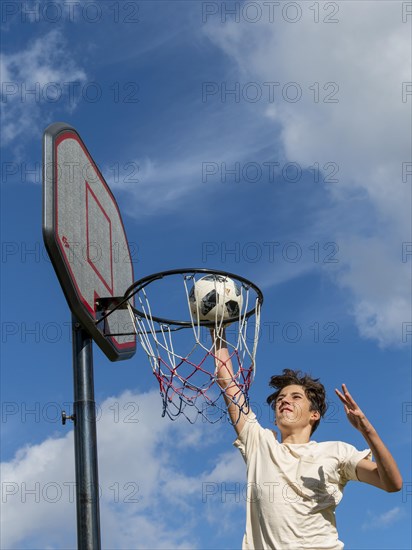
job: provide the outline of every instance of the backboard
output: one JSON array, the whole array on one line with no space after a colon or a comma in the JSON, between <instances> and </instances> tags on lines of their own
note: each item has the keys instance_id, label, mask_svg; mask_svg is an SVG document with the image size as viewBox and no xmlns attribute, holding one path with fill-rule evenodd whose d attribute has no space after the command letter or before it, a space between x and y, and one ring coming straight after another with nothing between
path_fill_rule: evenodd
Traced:
<instances>
[{"instance_id":1,"label":"backboard","mask_svg":"<svg viewBox=\"0 0 412 550\"><path fill-rule=\"evenodd\" d=\"M45 130L43 144L43 238L54 268L72 313L111 361L127 359L134 355L136 347L136 338L134 334L122 335L133 332L133 324L127 309L118 309L102 323L95 324L101 315L97 310L96 303L97 299L122 296L134 280L133 264L125 231L117 203L105 180L77 131L66 123L54 123Z\"/></svg>"}]
</instances>

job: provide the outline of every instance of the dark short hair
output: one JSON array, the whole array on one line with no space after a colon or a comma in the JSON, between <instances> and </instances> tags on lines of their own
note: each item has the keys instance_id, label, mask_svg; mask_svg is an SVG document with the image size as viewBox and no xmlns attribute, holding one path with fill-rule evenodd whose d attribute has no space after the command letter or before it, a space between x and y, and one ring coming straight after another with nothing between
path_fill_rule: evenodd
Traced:
<instances>
[{"instance_id":1,"label":"dark short hair","mask_svg":"<svg viewBox=\"0 0 412 550\"><path fill-rule=\"evenodd\" d=\"M274 411L276 408L276 401L279 394L284 387L291 385L299 385L303 387L307 398L308 398L311 404L310 410L314 410L319 412L322 418L327 411L326 394L325 389L322 383L319 382L319 379L313 379L311 376L300 371L296 371L289 369L284 369L283 374L272 376L269 383L270 386L277 390L267 398L267 402ZM312 425L311 436L317 428L320 422L320 418Z\"/></svg>"}]
</instances>

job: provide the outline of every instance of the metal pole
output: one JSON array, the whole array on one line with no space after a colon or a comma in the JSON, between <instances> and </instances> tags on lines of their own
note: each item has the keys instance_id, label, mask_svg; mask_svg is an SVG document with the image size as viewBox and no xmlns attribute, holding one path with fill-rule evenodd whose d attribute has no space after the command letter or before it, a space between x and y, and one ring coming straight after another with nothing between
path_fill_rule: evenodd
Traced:
<instances>
[{"instance_id":1,"label":"metal pole","mask_svg":"<svg viewBox=\"0 0 412 550\"><path fill-rule=\"evenodd\" d=\"M73 315L72 322L73 349L74 401L73 415L74 419L75 468L76 474L77 537L79 550L101 550L100 533L99 494L96 425L96 411L94 397L93 361L92 348L92 339Z\"/></svg>"}]
</instances>

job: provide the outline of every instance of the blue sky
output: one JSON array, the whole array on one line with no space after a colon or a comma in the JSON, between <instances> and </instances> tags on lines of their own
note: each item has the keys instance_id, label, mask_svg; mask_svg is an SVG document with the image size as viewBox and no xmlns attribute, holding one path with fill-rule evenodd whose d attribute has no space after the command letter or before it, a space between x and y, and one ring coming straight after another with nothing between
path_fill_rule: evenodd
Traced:
<instances>
[{"instance_id":1,"label":"blue sky","mask_svg":"<svg viewBox=\"0 0 412 550\"><path fill-rule=\"evenodd\" d=\"M2 548L74 548L76 540L72 428L60 426L59 411L72 403L70 313L42 243L41 147L43 129L54 121L66 121L79 131L117 198L132 249L135 277L187 265L223 269L248 277L261 287L265 296L255 382L250 397L265 427L273 422L265 402L270 376L284 368L299 368L323 379L331 406L314 440L341 439L364 449L363 437L350 426L332 390L345 382L398 461L405 481L403 492L388 495L364 484L350 483L336 514L340 536L348 549L410 549L411 477L411 167L410 3L394 2L110 2L48 3L25 4L10 1L2 3L2 148L1 229L2 251L1 305L2 349ZM189 423L161 418L161 398L142 348L130 361L111 364L95 345L94 358L101 495L102 541L104 548L240 548L244 525L245 468L239 453L231 445L235 434L228 424Z\"/></svg>"}]
</instances>

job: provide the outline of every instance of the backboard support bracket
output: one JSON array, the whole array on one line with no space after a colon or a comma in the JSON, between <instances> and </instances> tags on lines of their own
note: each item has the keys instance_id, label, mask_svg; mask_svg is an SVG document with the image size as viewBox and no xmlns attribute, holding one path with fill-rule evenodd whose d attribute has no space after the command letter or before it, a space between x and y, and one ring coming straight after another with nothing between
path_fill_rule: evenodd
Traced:
<instances>
[{"instance_id":1,"label":"backboard support bracket","mask_svg":"<svg viewBox=\"0 0 412 550\"><path fill-rule=\"evenodd\" d=\"M135 330L129 331L124 331L116 332L110 331L107 319L115 310L128 310L132 326L134 326L133 316L133 312L129 303L129 301L122 296L114 297L110 296L108 297L101 297L96 300L95 304L97 317L95 323L97 325L103 323L103 327L102 332L105 337L133 336L137 335Z\"/></svg>"}]
</instances>

